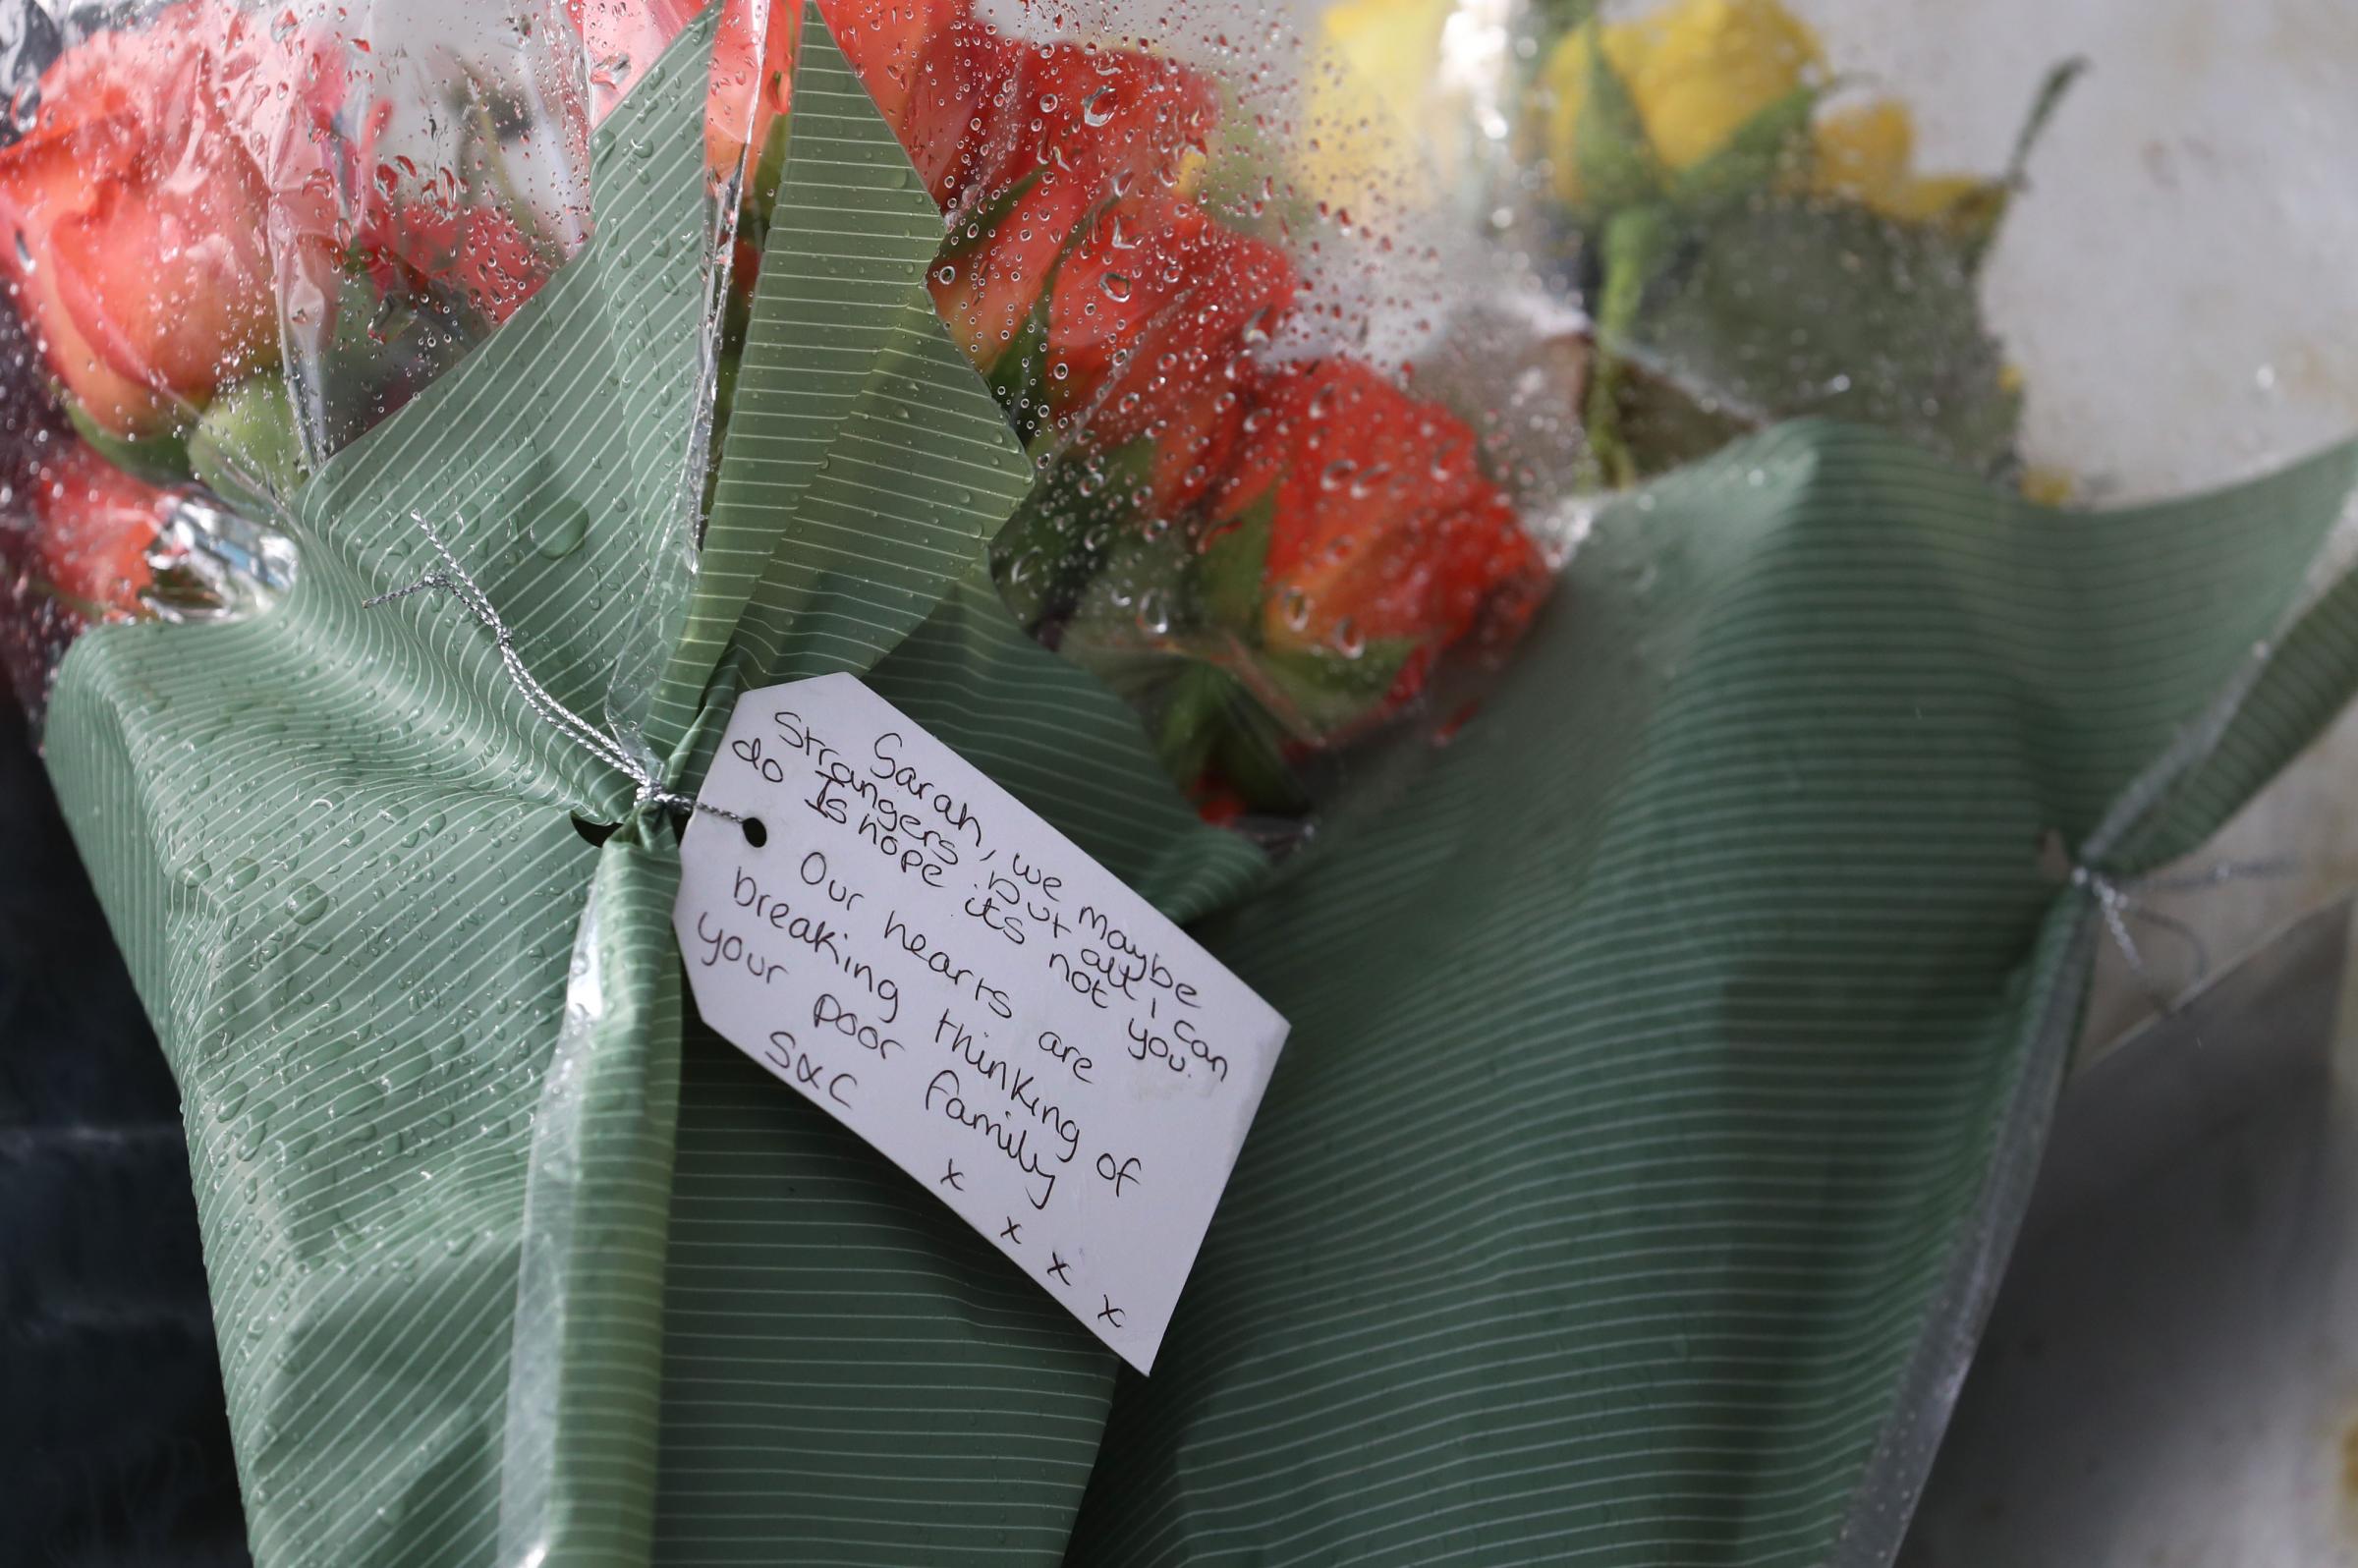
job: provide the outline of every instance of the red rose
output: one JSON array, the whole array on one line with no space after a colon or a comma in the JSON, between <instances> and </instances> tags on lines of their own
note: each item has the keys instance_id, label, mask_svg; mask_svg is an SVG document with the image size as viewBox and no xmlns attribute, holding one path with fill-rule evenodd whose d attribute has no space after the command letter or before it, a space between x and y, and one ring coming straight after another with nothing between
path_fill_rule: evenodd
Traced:
<instances>
[{"instance_id":1,"label":"red rose","mask_svg":"<svg viewBox=\"0 0 2358 1568\"><path fill-rule=\"evenodd\" d=\"M144 558L172 505L169 496L120 472L84 443L66 438L39 463L28 485L34 524L32 543L36 574L80 607L103 611L133 611L151 575Z\"/></svg>"},{"instance_id":2,"label":"red rose","mask_svg":"<svg viewBox=\"0 0 2358 1568\"><path fill-rule=\"evenodd\" d=\"M1049 305L1047 352L1049 405L1059 416L1078 417L1091 443L1110 448L1143 436L1156 442L1155 498L1159 510L1188 504L1204 493L1235 441L1257 379L1253 351L1265 342L1291 305L1298 281L1288 256L1272 245L1224 229L1190 202L1156 192L1116 203L1091 222L1057 271Z\"/></svg>"},{"instance_id":3,"label":"red rose","mask_svg":"<svg viewBox=\"0 0 2358 1568\"><path fill-rule=\"evenodd\" d=\"M294 200L317 200L321 153L297 126L312 84L299 53L278 45L220 0L182 0L138 29L101 32L64 54L41 78L42 109L32 133L0 154L0 269L53 369L93 420L123 434L142 434L177 422L221 383L276 362L278 341L268 234L274 182Z\"/></svg>"},{"instance_id":4,"label":"red rose","mask_svg":"<svg viewBox=\"0 0 2358 1568\"><path fill-rule=\"evenodd\" d=\"M1263 637L1272 648L1321 649L1355 657L1373 645L1389 644L1403 656L1388 698L1395 702L1414 696L1433 655L1481 628L1503 638L1521 629L1545 587L1544 565L1503 494L1478 470L1475 432L1438 406L1418 401L1359 363L1329 360L1296 364L1273 377L1246 421L1236 466L1214 500L1217 520L1237 520L1265 503L1270 530L1263 571Z\"/></svg>"}]
</instances>

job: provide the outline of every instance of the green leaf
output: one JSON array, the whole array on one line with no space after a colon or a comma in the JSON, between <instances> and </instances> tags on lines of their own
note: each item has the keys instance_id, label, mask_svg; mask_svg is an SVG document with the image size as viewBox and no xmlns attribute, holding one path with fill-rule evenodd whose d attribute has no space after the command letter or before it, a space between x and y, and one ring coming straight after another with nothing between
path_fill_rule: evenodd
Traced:
<instances>
[{"instance_id":1,"label":"green leaf","mask_svg":"<svg viewBox=\"0 0 2358 1568\"><path fill-rule=\"evenodd\" d=\"M2017 186L2025 176L2029 159L2066 94L2090 64L2088 58L2076 56L2062 61L2050 69L2041 83L2010 153L2004 177L2006 185Z\"/></svg>"},{"instance_id":2,"label":"green leaf","mask_svg":"<svg viewBox=\"0 0 2358 1568\"><path fill-rule=\"evenodd\" d=\"M994 579L1018 622L1029 629L1071 613L1085 589L1101 578L1116 544L1137 534L1153 449L1151 442L1140 439L1110 453L1076 454L1057 461L1024 498L991 544Z\"/></svg>"},{"instance_id":3,"label":"green leaf","mask_svg":"<svg viewBox=\"0 0 2358 1568\"><path fill-rule=\"evenodd\" d=\"M1211 771L1254 811L1281 815L1297 815L1307 811L1311 803L1303 782L1286 754L1284 732L1256 700L1240 690L1227 710L1227 721L1219 730L1211 753Z\"/></svg>"},{"instance_id":4,"label":"green leaf","mask_svg":"<svg viewBox=\"0 0 2358 1568\"><path fill-rule=\"evenodd\" d=\"M1596 312L1598 336L1609 351L1637 322L1649 286L1674 256L1680 229L1669 210L1657 204L1624 209L1607 220L1600 244L1601 280Z\"/></svg>"},{"instance_id":5,"label":"green leaf","mask_svg":"<svg viewBox=\"0 0 2358 1568\"><path fill-rule=\"evenodd\" d=\"M1795 88L1751 116L1717 150L1677 175L1670 188L1671 202L1689 212L1704 214L1768 187L1790 164L1797 147L1803 146L1822 92L1816 86L1804 85Z\"/></svg>"},{"instance_id":6,"label":"green leaf","mask_svg":"<svg viewBox=\"0 0 2358 1568\"><path fill-rule=\"evenodd\" d=\"M1045 170L1035 169L980 204L972 213L956 219L936 257L940 262L953 260L981 248L1000 224L1010 216L1021 201L1040 181Z\"/></svg>"},{"instance_id":7,"label":"green leaf","mask_svg":"<svg viewBox=\"0 0 2358 1568\"><path fill-rule=\"evenodd\" d=\"M189 468L199 482L242 514L258 520L278 515L309 473L302 453L292 403L281 380L267 374L242 381L214 400L187 439Z\"/></svg>"},{"instance_id":8,"label":"green leaf","mask_svg":"<svg viewBox=\"0 0 2358 1568\"><path fill-rule=\"evenodd\" d=\"M2004 174L1950 209L1941 220L1964 244L1969 264L1977 271L1992 247L2016 193L2025 185L2029 158L2068 90L2089 64L2084 57L2072 57L2051 68L2042 82L2016 139Z\"/></svg>"},{"instance_id":9,"label":"green leaf","mask_svg":"<svg viewBox=\"0 0 2358 1568\"><path fill-rule=\"evenodd\" d=\"M1041 280L1040 292L1017 332L983 371L984 382L1007 416L1019 441L1029 446L1048 423L1048 367L1049 301L1056 269L1052 265Z\"/></svg>"},{"instance_id":10,"label":"green leaf","mask_svg":"<svg viewBox=\"0 0 2358 1568\"><path fill-rule=\"evenodd\" d=\"M1264 568L1273 525L1275 486L1249 507L1240 519L1214 536L1199 558L1196 576L1198 601L1205 616L1211 621L1257 639L1263 600Z\"/></svg>"},{"instance_id":11,"label":"green leaf","mask_svg":"<svg viewBox=\"0 0 2358 1568\"><path fill-rule=\"evenodd\" d=\"M1632 483L1646 466L1630 448L1618 422L1623 353L1635 329L1650 284L1675 253L1677 228L1669 211L1659 203L1622 209L1606 222L1600 246L1601 281L1595 314L1597 350L1584 411L1587 437L1606 482L1617 486Z\"/></svg>"},{"instance_id":12,"label":"green leaf","mask_svg":"<svg viewBox=\"0 0 2358 1568\"><path fill-rule=\"evenodd\" d=\"M1960 257L1968 270L1976 275L1994 242L2011 204L2012 190L2004 183L1991 182L1958 198L1926 225L1943 230L1955 240Z\"/></svg>"},{"instance_id":13,"label":"green leaf","mask_svg":"<svg viewBox=\"0 0 2358 1568\"><path fill-rule=\"evenodd\" d=\"M1709 457L1757 426L1758 421L1746 418L1643 361L1617 361L1609 414L1600 413L1609 423L1630 463L1630 477L1641 480Z\"/></svg>"},{"instance_id":14,"label":"green leaf","mask_svg":"<svg viewBox=\"0 0 2358 1568\"><path fill-rule=\"evenodd\" d=\"M1287 729L1301 740L1318 740L1333 735L1363 719L1389 693L1405 661L1419 645L1416 639L1370 640L1355 658L1321 648L1266 649L1256 658L1256 666L1290 711L1283 714Z\"/></svg>"},{"instance_id":15,"label":"green leaf","mask_svg":"<svg viewBox=\"0 0 2358 1568\"><path fill-rule=\"evenodd\" d=\"M1604 50L1601 26L1593 17L1586 24L1590 67L1588 86L1575 121L1574 151L1585 193L1584 205L1603 212L1654 198L1663 190L1663 172L1654 152L1633 95Z\"/></svg>"},{"instance_id":16,"label":"green leaf","mask_svg":"<svg viewBox=\"0 0 2358 1568\"><path fill-rule=\"evenodd\" d=\"M1550 40L1587 25L1595 18L1600 6L1600 0L1535 0L1532 30L1543 40Z\"/></svg>"},{"instance_id":17,"label":"green leaf","mask_svg":"<svg viewBox=\"0 0 2358 1568\"><path fill-rule=\"evenodd\" d=\"M1154 730L1159 762L1174 780L1190 783L1202 776L1228 723L1230 707L1242 694L1233 676L1211 664L1183 659L1168 661L1177 671L1164 679L1160 711Z\"/></svg>"},{"instance_id":18,"label":"green leaf","mask_svg":"<svg viewBox=\"0 0 2358 1568\"><path fill-rule=\"evenodd\" d=\"M127 437L101 426L69 395L63 400L68 420L79 436L117 469L154 485L169 485L188 481L190 475L189 456L183 432L175 431L143 437Z\"/></svg>"},{"instance_id":19,"label":"green leaf","mask_svg":"<svg viewBox=\"0 0 2358 1568\"><path fill-rule=\"evenodd\" d=\"M1285 246L1292 231L1311 227L1318 220L1317 201L1290 175L1294 151L1282 130L1284 123L1257 111L1255 98L1239 90L1236 84L1224 79L1218 82L1221 105L1207 148L1209 154L1196 182L1197 202L1229 230Z\"/></svg>"},{"instance_id":20,"label":"green leaf","mask_svg":"<svg viewBox=\"0 0 2358 1568\"><path fill-rule=\"evenodd\" d=\"M322 455L344 448L386 417L386 412L456 364L482 336L481 330L428 296L381 291L365 272L347 272L338 279L321 375L306 386L309 413L316 421L313 450Z\"/></svg>"},{"instance_id":21,"label":"green leaf","mask_svg":"<svg viewBox=\"0 0 2358 1568\"><path fill-rule=\"evenodd\" d=\"M1309 809L1310 800L1286 750L1293 741L1286 724L1254 693L1241 671L1224 663L1162 649L1069 647L1065 650L1128 702L1148 714L1159 764L1170 777L1191 786L1209 778L1232 789L1253 811L1293 816Z\"/></svg>"}]
</instances>

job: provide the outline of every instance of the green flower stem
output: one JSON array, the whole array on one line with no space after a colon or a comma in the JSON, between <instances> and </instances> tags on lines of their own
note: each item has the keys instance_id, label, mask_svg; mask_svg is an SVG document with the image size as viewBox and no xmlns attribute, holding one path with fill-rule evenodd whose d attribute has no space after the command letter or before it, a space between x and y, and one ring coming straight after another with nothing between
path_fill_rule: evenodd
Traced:
<instances>
[{"instance_id":1,"label":"green flower stem","mask_svg":"<svg viewBox=\"0 0 2358 1568\"><path fill-rule=\"evenodd\" d=\"M1620 210L1607 219L1601 240L1601 285L1595 319L1596 348L1585 411L1588 437L1606 483L1617 488L1633 484L1640 476L1639 465L1619 427L1619 396L1624 370L1620 348L1634 330L1646 290L1673 252L1673 226L1665 208L1653 204Z\"/></svg>"}]
</instances>

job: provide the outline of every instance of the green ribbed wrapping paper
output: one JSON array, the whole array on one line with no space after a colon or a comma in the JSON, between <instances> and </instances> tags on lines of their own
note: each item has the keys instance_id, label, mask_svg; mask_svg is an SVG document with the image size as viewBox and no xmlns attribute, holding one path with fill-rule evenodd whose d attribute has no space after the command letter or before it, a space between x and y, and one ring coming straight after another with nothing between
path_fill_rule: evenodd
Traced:
<instances>
[{"instance_id":1,"label":"green ribbed wrapping paper","mask_svg":"<svg viewBox=\"0 0 2358 1568\"><path fill-rule=\"evenodd\" d=\"M484 348L323 472L299 500L300 584L274 613L240 625L106 627L75 646L53 700L46 749L72 822L182 1086L254 1554L275 1564L1382 1564L1875 1562L1888 1553L2011 1231L2072 1028L2093 926L2087 897L2041 863L2050 835L2119 875L2195 846L2326 720L2358 681L2358 588L2304 585L2358 477L2349 449L2226 494L2108 516L2052 514L1989 491L1882 435L1828 425L1788 426L1609 508L1482 716L1385 802L1275 869L1185 810L1125 705L1013 628L981 563L1031 471L932 316L921 282L939 220L814 16L796 84L790 156L697 574L667 541L693 497L702 337L700 29L598 134L592 246ZM410 510L433 517L561 700L630 721L674 781L692 787L734 694L774 680L851 669L1179 918L1293 1021L1294 1033L1151 1381L1131 1374L926 1194L683 1013L665 912L677 865L670 826L517 700L481 628L434 595L360 609L429 565Z\"/></svg>"},{"instance_id":2,"label":"green ribbed wrapping paper","mask_svg":"<svg viewBox=\"0 0 2358 1568\"><path fill-rule=\"evenodd\" d=\"M1999 496L1878 433L1810 425L1774 432L1602 517L1545 622L1468 736L1390 813L1203 934L1296 1026L1152 1380L1124 1380L1069 1560L1096 1564L1886 1562L2010 1236L2072 1033L2093 927L2088 900L2040 866L2049 832L2116 873L2199 840L2347 694L2358 655L2345 585L2259 663L2358 475L2346 449L2239 493L2106 517L2050 513ZM2229 734L2198 722L2219 694L2257 677Z\"/></svg>"}]
</instances>

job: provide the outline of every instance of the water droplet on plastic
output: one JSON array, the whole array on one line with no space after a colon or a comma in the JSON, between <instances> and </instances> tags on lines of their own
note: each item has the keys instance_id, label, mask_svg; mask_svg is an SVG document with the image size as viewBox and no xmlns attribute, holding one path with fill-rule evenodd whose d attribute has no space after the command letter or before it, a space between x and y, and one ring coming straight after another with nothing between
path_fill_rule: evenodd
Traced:
<instances>
[{"instance_id":1,"label":"water droplet on plastic","mask_svg":"<svg viewBox=\"0 0 2358 1568\"><path fill-rule=\"evenodd\" d=\"M543 558L558 559L570 554L581 546L587 534L590 521L587 508L568 502L542 514L531 524L531 539L533 547Z\"/></svg>"},{"instance_id":2,"label":"water droplet on plastic","mask_svg":"<svg viewBox=\"0 0 2358 1568\"><path fill-rule=\"evenodd\" d=\"M330 901L329 895L314 883L306 881L299 883L291 890L285 903L286 914L298 924L308 924L317 920L328 908Z\"/></svg>"}]
</instances>

